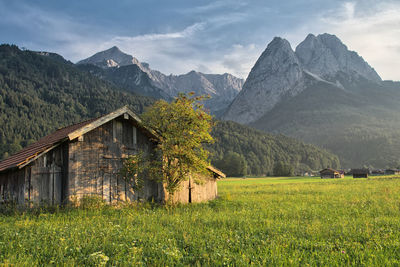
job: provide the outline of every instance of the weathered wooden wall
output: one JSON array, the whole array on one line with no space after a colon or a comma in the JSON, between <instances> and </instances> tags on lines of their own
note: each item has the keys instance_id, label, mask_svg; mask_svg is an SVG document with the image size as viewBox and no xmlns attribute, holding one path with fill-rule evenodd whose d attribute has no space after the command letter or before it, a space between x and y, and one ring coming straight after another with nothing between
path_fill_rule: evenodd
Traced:
<instances>
[{"instance_id":1,"label":"weathered wooden wall","mask_svg":"<svg viewBox=\"0 0 400 267\"><path fill-rule=\"evenodd\" d=\"M101 126L83 135L83 137L69 143L69 156L68 163L69 167L68 180L68 197L70 201L76 201L80 199L85 195L95 195L110 203L115 203L119 201L131 201L140 199L161 201L161 197L159 193L161 185L145 178L145 184L144 189L140 192L134 192L127 182L119 176L119 172L125 159L130 155L137 154L140 150L144 153L150 153L154 145L147 136L140 131L135 129L131 121L120 117Z\"/></svg>"},{"instance_id":2,"label":"weathered wooden wall","mask_svg":"<svg viewBox=\"0 0 400 267\"><path fill-rule=\"evenodd\" d=\"M215 178L202 175L201 178L203 182L202 184L198 184L194 183L192 184L191 199L193 203L206 201L214 199L217 197L217 181Z\"/></svg>"},{"instance_id":3,"label":"weathered wooden wall","mask_svg":"<svg viewBox=\"0 0 400 267\"><path fill-rule=\"evenodd\" d=\"M0 202L12 202L20 204L25 204L30 203L37 204L44 203L53 205L56 204L60 204L62 200L63 184L63 146L58 146L38 158L30 164L22 168L3 173L0 174Z\"/></svg>"},{"instance_id":4,"label":"weathered wooden wall","mask_svg":"<svg viewBox=\"0 0 400 267\"><path fill-rule=\"evenodd\" d=\"M188 202L194 203L206 201L214 199L217 197L217 179L211 176L202 175L198 175L197 180L201 180L202 182L198 184L193 181L193 179L188 180L183 182L178 190L174 194L171 201L174 203L190 203ZM165 200L166 202L169 198L168 194L164 189Z\"/></svg>"}]
</instances>

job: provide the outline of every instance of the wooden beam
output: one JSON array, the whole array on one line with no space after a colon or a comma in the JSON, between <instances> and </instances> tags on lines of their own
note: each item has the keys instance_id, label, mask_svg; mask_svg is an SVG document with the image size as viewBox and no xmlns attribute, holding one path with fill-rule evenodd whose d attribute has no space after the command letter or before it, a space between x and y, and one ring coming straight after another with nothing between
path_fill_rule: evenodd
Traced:
<instances>
[{"instance_id":1,"label":"wooden beam","mask_svg":"<svg viewBox=\"0 0 400 267\"><path fill-rule=\"evenodd\" d=\"M59 146L64 140L62 140L62 141L41 152L39 154L35 154L35 155L18 164L17 165L19 169L20 169L31 163L31 162L35 160L44 154L45 154L49 151Z\"/></svg>"},{"instance_id":2,"label":"wooden beam","mask_svg":"<svg viewBox=\"0 0 400 267\"><path fill-rule=\"evenodd\" d=\"M125 106L121 108L104 116L103 116L96 120L79 129L76 130L68 135L69 140L73 140L86 133L122 115L128 114L132 119L144 129L151 134L154 138L159 139L159 137L155 131L151 129L145 127L141 125L142 123L141 119L126 106Z\"/></svg>"}]
</instances>

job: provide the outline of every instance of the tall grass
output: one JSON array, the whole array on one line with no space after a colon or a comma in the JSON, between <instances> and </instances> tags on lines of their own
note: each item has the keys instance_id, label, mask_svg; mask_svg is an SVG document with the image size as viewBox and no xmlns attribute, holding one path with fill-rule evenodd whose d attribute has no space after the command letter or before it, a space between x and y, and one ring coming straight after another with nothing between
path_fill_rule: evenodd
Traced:
<instances>
[{"instance_id":1,"label":"tall grass","mask_svg":"<svg viewBox=\"0 0 400 267\"><path fill-rule=\"evenodd\" d=\"M219 182L219 199L206 203L165 207L148 204L129 205L121 207L98 206L76 209L61 209L50 212L18 212L0 215L0 263L23 265L45 265L49 264L70 265L237 265L348 265L400 265L400 179L342 179L338 180L265 178L267 179L227 179Z\"/></svg>"}]
</instances>

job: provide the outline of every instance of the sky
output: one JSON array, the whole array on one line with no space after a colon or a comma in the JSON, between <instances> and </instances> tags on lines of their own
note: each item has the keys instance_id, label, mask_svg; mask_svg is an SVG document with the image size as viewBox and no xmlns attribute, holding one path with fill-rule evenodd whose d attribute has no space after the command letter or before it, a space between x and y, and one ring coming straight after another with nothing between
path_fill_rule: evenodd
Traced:
<instances>
[{"instance_id":1,"label":"sky","mask_svg":"<svg viewBox=\"0 0 400 267\"><path fill-rule=\"evenodd\" d=\"M294 49L310 33L316 34L328 33L337 35L349 49L355 51L367 61L384 80L400 80L400 0L355 0L351 1L333 0L216 0L212 1L204 0L73 0L65 1L43 0L0 0L0 43L14 44L30 50L55 52L74 63L115 45L125 52L132 55L141 61L149 63L151 68L167 74L181 74L194 70L206 73L229 73L245 79L257 59L276 35L288 40Z\"/></svg>"}]
</instances>

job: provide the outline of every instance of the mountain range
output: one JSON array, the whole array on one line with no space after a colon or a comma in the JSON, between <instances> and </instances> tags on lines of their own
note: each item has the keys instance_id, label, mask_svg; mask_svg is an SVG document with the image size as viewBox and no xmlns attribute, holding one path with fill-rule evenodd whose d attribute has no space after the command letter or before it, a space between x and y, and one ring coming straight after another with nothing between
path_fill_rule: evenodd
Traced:
<instances>
[{"instance_id":1,"label":"mountain range","mask_svg":"<svg viewBox=\"0 0 400 267\"><path fill-rule=\"evenodd\" d=\"M142 62L114 47L96 54L75 64L54 53L25 51L5 45L1 47L0 73L3 93L0 97L1 119L4 126L0 131L0 153L12 152L51 129L54 125L37 118L44 117L58 125L110 110L122 103L130 102L140 111L156 99L170 100L180 92L194 92L198 95L208 94L212 97L204 105L214 114L224 120L237 122L269 133L282 134L319 146L339 156L343 167L373 167L380 168L400 166L400 82L383 81L375 70L357 53L348 49L339 38L331 34L309 35L293 50L288 40L276 37L270 42L253 67L245 81L228 74L206 74L194 71L179 75L166 75L150 68L149 64ZM269 171L258 166L268 165L283 158L263 156L269 149L257 149L249 144L254 140L265 140L256 132L251 132L246 140L240 137L240 132L250 131L237 124L222 124L235 134L233 139L226 139L228 132L220 128L225 145L218 149L218 157L222 160L224 152L230 150L252 160L266 158L252 167L254 173ZM314 162L312 166L339 166L331 156L330 160ZM61 118L43 116L44 111L53 114L62 114ZM22 126L21 119L28 121L32 131ZM264 141L256 141L259 146L265 146ZM19 119L14 118L16 114L22 114ZM107 103L107 108L102 108L102 103ZM34 112L25 114L24 109ZM248 153L256 151L256 156ZM317 158L323 154L319 150ZM296 160L284 157L291 162ZM114 98L109 101L109 94Z\"/></svg>"},{"instance_id":2,"label":"mountain range","mask_svg":"<svg viewBox=\"0 0 400 267\"><path fill-rule=\"evenodd\" d=\"M5 45L0 45L0 159L5 158L42 137L62 127L105 114L126 105L139 114L147 107L154 103L155 99L133 93L130 87L118 86L114 83L101 79L82 68L83 66L103 69L103 67L87 64L76 65L66 60L61 56L53 53L22 50L15 46ZM207 148L212 152L210 160L217 163L224 159L226 154L233 152L242 157L247 164L248 173L260 175L273 172L274 165L281 161L292 165L297 173L308 170L314 170L329 166L334 167L340 167L338 157L318 147L287 137L269 134L231 122L219 122L212 132L216 142ZM137 64L130 64L106 70L115 71L122 69L137 69ZM146 81L149 89L153 86L151 80L142 80ZM219 76L208 75L208 79Z\"/></svg>"},{"instance_id":3,"label":"mountain range","mask_svg":"<svg viewBox=\"0 0 400 267\"><path fill-rule=\"evenodd\" d=\"M294 51L287 40L277 37L272 40L257 61L248 76L241 91L228 107L222 118L245 124L269 132L282 133L323 147L338 155L344 167L366 166L381 167L400 166L400 84L392 81L383 81L374 69L357 53L348 49L336 36L328 34L315 35L309 34L304 41L299 44Z\"/></svg>"},{"instance_id":4,"label":"mountain range","mask_svg":"<svg viewBox=\"0 0 400 267\"><path fill-rule=\"evenodd\" d=\"M156 70L151 69L148 63L141 62L136 58L121 51L118 47L115 46L107 50L99 52L88 58L77 62L81 69L85 69L89 71L93 74L103 79L110 81L116 85L131 90L132 92L157 98L169 100L181 93L193 92L197 95L207 95L211 97L210 99L205 101L205 107L209 109L212 113L221 113L227 107L242 88L244 80L227 73L223 74L206 74L199 72L193 71L180 75L166 75Z\"/></svg>"}]
</instances>

